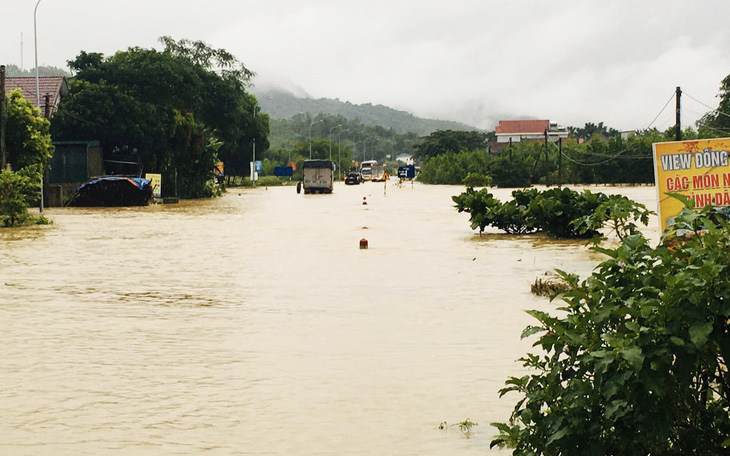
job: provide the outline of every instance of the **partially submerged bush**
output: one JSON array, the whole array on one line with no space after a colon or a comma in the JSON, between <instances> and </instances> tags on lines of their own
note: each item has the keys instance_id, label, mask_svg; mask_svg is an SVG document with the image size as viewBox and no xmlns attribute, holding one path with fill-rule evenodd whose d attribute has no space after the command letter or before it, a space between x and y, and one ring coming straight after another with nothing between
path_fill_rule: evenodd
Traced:
<instances>
[{"instance_id":1,"label":"partially submerged bush","mask_svg":"<svg viewBox=\"0 0 730 456\"><path fill-rule=\"evenodd\" d=\"M609 197L602 193L592 193L586 190L580 193L566 188L560 189L556 188L540 192L536 189L516 190L512 192L513 200L503 203L498 200L486 189L476 191L470 186L465 192L452 198L458 211L470 213L471 229L479 229L480 235L488 225L513 234L522 234L534 231L540 231L557 238L590 238L599 235L598 230L608 224L620 238L637 230L633 221L640 221L646 225L650 212L642 205L620 196Z\"/></svg>"},{"instance_id":2,"label":"partially submerged bush","mask_svg":"<svg viewBox=\"0 0 730 456\"><path fill-rule=\"evenodd\" d=\"M547 296L551 297L561 293L567 292L571 287L570 283L563 278L562 276L553 274L546 274L545 276L536 278L531 287L531 292L536 295L541 296Z\"/></svg>"},{"instance_id":3,"label":"partially submerged bush","mask_svg":"<svg viewBox=\"0 0 730 456\"><path fill-rule=\"evenodd\" d=\"M475 173L471 172L465 177L462 182L465 186L470 187L483 187L491 185L491 178L483 174Z\"/></svg>"}]
</instances>

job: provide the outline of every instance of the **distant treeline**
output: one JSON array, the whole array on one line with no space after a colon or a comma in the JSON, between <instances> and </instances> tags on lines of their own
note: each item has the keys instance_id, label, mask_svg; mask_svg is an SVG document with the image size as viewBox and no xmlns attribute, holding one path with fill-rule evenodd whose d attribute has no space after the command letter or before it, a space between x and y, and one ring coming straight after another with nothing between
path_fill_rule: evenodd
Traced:
<instances>
[{"instance_id":1,"label":"distant treeline","mask_svg":"<svg viewBox=\"0 0 730 456\"><path fill-rule=\"evenodd\" d=\"M330 143L336 152L340 148L348 150L353 161L374 160L384 161L393 160L402 153L412 154L414 146L422 139L415 133L398 133L392 128L388 128L378 125L368 125L359 119L348 119L340 115L327 115L321 114L314 117L308 113L302 113L287 119L271 119L269 140L271 147L266 153L266 157L285 163L292 154L302 153L309 159L308 151L310 136L314 145L313 158L328 158ZM317 146L324 147L320 152Z\"/></svg>"},{"instance_id":2,"label":"distant treeline","mask_svg":"<svg viewBox=\"0 0 730 456\"><path fill-rule=\"evenodd\" d=\"M6 66L6 76L11 77L35 77L36 73L35 68L24 70L18 67L17 65L10 64ZM51 66L38 66L38 76L61 76L70 77L71 73L63 69Z\"/></svg>"},{"instance_id":3,"label":"distant treeline","mask_svg":"<svg viewBox=\"0 0 730 456\"><path fill-rule=\"evenodd\" d=\"M625 139L614 130L614 136L606 137L595 131L589 141L581 142L575 138L566 138L562 143L535 141L518 142L506 147L498 154L490 153L488 147L465 139L453 138L460 135L464 136L465 132L451 132L451 146L438 148L427 147L432 138L425 138L416 149L421 152L416 156L423 161L420 177L421 182L432 184L458 184L473 185L478 181L498 187L528 187L535 184L610 184L614 183L637 184L654 183L652 144L656 142L671 141L675 139L674 129L663 132L648 129ZM698 133L688 128L683 134L683 139L698 139ZM712 136L709 131L701 129L705 137ZM442 137L437 142L442 145L448 142ZM442 136L446 132L436 132Z\"/></svg>"}]
</instances>

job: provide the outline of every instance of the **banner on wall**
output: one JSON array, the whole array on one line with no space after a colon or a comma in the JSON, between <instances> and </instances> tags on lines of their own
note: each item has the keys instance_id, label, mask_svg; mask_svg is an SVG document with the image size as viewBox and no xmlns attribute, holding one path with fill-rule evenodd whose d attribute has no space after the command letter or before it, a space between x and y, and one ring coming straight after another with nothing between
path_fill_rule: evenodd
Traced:
<instances>
[{"instance_id":1,"label":"banner on wall","mask_svg":"<svg viewBox=\"0 0 730 456\"><path fill-rule=\"evenodd\" d=\"M150 185L152 189L153 195L152 193L153 198L161 198L162 178L161 174L154 174L148 173L144 175L146 179L150 180Z\"/></svg>"},{"instance_id":2,"label":"banner on wall","mask_svg":"<svg viewBox=\"0 0 730 456\"><path fill-rule=\"evenodd\" d=\"M698 209L708 205L719 206L730 206L730 166L728 162L728 150L730 150L730 138L711 139L658 143L653 144L653 154L656 186L658 195L658 213L662 232L674 224L674 219L684 207L680 201L667 195L667 193L679 193L692 200Z\"/></svg>"}]
</instances>

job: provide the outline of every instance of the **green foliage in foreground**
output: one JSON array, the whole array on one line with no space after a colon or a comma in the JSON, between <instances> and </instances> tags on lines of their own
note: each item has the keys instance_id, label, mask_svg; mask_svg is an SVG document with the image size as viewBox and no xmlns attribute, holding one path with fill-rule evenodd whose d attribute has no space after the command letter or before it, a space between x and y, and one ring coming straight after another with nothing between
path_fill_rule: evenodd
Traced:
<instances>
[{"instance_id":1,"label":"green foliage in foreground","mask_svg":"<svg viewBox=\"0 0 730 456\"><path fill-rule=\"evenodd\" d=\"M730 454L730 376L727 365L730 353L730 223L712 219L707 208L701 212L687 209L677 218L676 231L693 233L680 239L671 233L665 235L663 244L653 249L641 234L629 234L616 249L594 248L609 256L584 282L573 275L560 273L570 284L570 290L562 296L561 318L539 311L528 312L540 323L525 329L522 336L540 335L534 345L542 351L537 354L528 353L521 361L531 374L509 379L500 394L519 394L510 422L493 424L500 431L491 446L512 446L514 455L614 455L618 456L707 455Z\"/></svg>"},{"instance_id":2,"label":"green foliage in foreground","mask_svg":"<svg viewBox=\"0 0 730 456\"><path fill-rule=\"evenodd\" d=\"M476 191L472 188L468 188L465 192L452 198L458 211L470 213L471 229L479 229L480 235L488 225L512 234L523 234L535 231L540 231L557 238L590 238L598 235L601 228L608 226L621 238L636 231L635 221L640 221L646 226L650 212L642 205L619 195L609 197L602 193L593 193L587 190L580 193L566 188L555 188L540 192L535 189L516 190L512 192L513 200L503 203L498 200L486 189Z\"/></svg>"},{"instance_id":3,"label":"green foliage in foreground","mask_svg":"<svg viewBox=\"0 0 730 456\"><path fill-rule=\"evenodd\" d=\"M0 221L4 227L9 227L38 222L28 214L29 203L39 197L40 193L40 166L29 166L17 172L3 170L0 174Z\"/></svg>"}]
</instances>

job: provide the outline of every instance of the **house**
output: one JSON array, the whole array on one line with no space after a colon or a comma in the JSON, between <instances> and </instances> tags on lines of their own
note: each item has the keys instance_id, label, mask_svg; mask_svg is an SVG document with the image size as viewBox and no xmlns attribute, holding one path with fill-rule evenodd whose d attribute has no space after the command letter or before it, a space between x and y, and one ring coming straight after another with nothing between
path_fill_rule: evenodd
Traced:
<instances>
[{"instance_id":1,"label":"house","mask_svg":"<svg viewBox=\"0 0 730 456\"><path fill-rule=\"evenodd\" d=\"M396 157L396 161L398 161L402 162L406 165L413 165L414 163L414 159L412 155L407 153L401 153Z\"/></svg>"},{"instance_id":2,"label":"house","mask_svg":"<svg viewBox=\"0 0 730 456\"><path fill-rule=\"evenodd\" d=\"M500 120L498 125L495 129L497 143L500 144L532 140L545 140L545 132L547 131L548 137L548 141L555 142L568 137L568 132L566 128L558 126L556 123L552 123L548 120Z\"/></svg>"},{"instance_id":3,"label":"house","mask_svg":"<svg viewBox=\"0 0 730 456\"><path fill-rule=\"evenodd\" d=\"M626 131L621 131L620 134L622 139L624 140L628 140L628 139L633 137L636 136L636 131L634 130L628 130Z\"/></svg>"},{"instance_id":4,"label":"house","mask_svg":"<svg viewBox=\"0 0 730 456\"><path fill-rule=\"evenodd\" d=\"M53 142L55 151L49 162L47 178L44 186L46 202L48 207L61 206L69 198L80 185L92 179L104 175L103 161L99 141L65 141L63 142Z\"/></svg>"},{"instance_id":5,"label":"house","mask_svg":"<svg viewBox=\"0 0 730 456\"><path fill-rule=\"evenodd\" d=\"M7 94L19 88L23 96L26 100L31 102L34 107L40 107L42 115L47 118L55 112L62 97L68 93L68 84L63 76L43 76L38 78L38 84L40 96L40 106L38 106L36 92L36 77L6 77L5 84L5 90Z\"/></svg>"}]
</instances>

